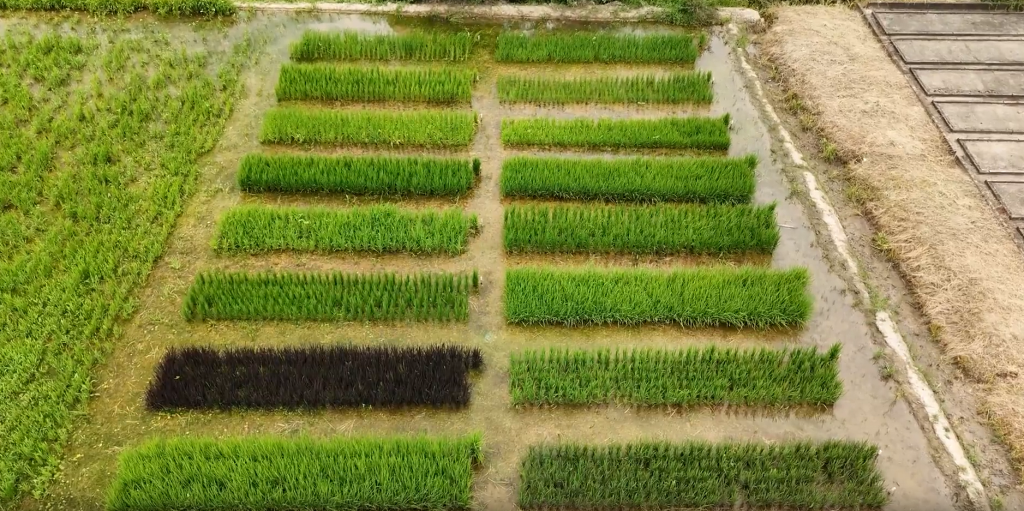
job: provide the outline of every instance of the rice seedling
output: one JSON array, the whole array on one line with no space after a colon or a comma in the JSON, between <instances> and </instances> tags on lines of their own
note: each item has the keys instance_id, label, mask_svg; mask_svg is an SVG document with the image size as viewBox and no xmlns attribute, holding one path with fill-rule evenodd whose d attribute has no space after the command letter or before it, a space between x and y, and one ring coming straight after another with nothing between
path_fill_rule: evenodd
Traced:
<instances>
[{"instance_id":1,"label":"rice seedling","mask_svg":"<svg viewBox=\"0 0 1024 511\"><path fill-rule=\"evenodd\" d=\"M423 406L442 407L465 407L470 399L469 372L483 366L480 350L452 346L402 347L311 346L298 348L239 348L220 351L207 347L190 347L170 350L160 363L145 397L149 410L262 408L387 407Z\"/></svg>"},{"instance_id":2,"label":"rice seedling","mask_svg":"<svg viewBox=\"0 0 1024 511\"><path fill-rule=\"evenodd\" d=\"M627 201L658 201L737 204L751 202L755 188L756 156L750 155L743 158L620 158L616 159L515 156L506 158L503 163L500 185L502 196L550 199Z\"/></svg>"},{"instance_id":3,"label":"rice seedling","mask_svg":"<svg viewBox=\"0 0 1024 511\"><path fill-rule=\"evenodd\" d=\"M635 103L674 104L685 103L710 104L713 99L712 79L710 72L673 73L667 76L645 75L626 77L603 77L560 79L518 76L498 76L497 89L500 101L508 103L522 102L544 104L589 103Z\"/></svg>"},{"instance_id":4,"label":"rice seedling","mask_svg":"<svg viewBox=\"0 0 1024 511\"><path fill-rule=\"evenodd\" d=\"M797 405L832 406L843 392L838 372L840 345L836 344L827 353L818 353L815 348L737 350L712 346L675 351L642 349L630 350L531 350L512 354L510 368L510 392L513 404L538 404L581 405L615 403L642 405L704 406L727 405L783 407Z\"/></svg>"},{"instance_id":5,"label":"rice seedling","mask_svg":"<svg viewBox=\"0 0 1024 511\"><path fill-rule=\"evenodd\" d=\"M467 509L470 501L473 469L482 462L480 436L472 435L460 437L333 438L329 439L256 437L226 439L194 438L157 439L123 452L119 458L116 476L108 494L107 507L108 511L136 511L161 509L250 510L314 509L328 511L349 511L379 509L411 509L434 510Z\"/></svg>"},{"instance_id":6,"label":"rice seedling","mask_svg":"<svg viewBox=\"0 0 1024 511\"><path fill-rule=\"evenodd\" d=\"M568 443L532 446L520 467L519 506L525 509L722 508L744 507L802 509L880 509L888 500L882 477L876 466L878 448L867 443L835 440L822 442L748 443L708 443L699 441L682 443L648 442L594 446Z\"/></svg>"},{"instance_id":7,"label":"rice seedling","mask_svg":"<svg viewBox=\"0 0 1024 511\"><path fill-rule=\"evenodd\" d=\"M126 15L146 10L165 16L204 16L208 17L233 16L238 12L234 3L228 0L0 0L0 9L6 10L79 11L105 15L110 14Z\"/></svg>"},{"instance_id":8,"label":"rice seedling","mask_svg":"<svg viewBox=\"0 0 1024 511\"><path fill-rule=\"evenodd\" d=\"M238 174L238 183L241 190L253 193L273 192L288 193L332 193L356 195L406 196L459 196L468 193L480 171L480 160L415 156L411 157L376 156L332 156L276 154L250 154L243 157Z\"/></svg>"},{"instance_id":9,"label":"rice seedling","mask_svg":"<svg viewBox=\"0 0 1024 511\"><path fill-rule=\"evenodd\" d=\"M447 33L438 31L380 35L362 34L353 31L335 32L305 31L298 42L291 47L291 60L299 62L304 61L408 60L417 61L465 61L470 55L477 36L468 32Z\"/></svg>"},{"instance_id":10,"label":"rice seedling","mask_svg":"<svg viewBox=\"0 0 1024 511\"><path fill-rule=\"evenodd\" d=\"M276 91L278 101L303 100L370 102L382 102L386 101L440 103L469 103L476 76L475 71L464 69L414 69L375 67L338 67L328 64L286 64L282 65Z\"/></svg>"},{"instance_id":11,"label":"rice seedling","mask_svg":"<svg viewBox=\"0 0 1024 511\"><path fill-rule=\"evenodd\" d=\"M571 147L591 149L662 149L712 151L727 151L730 144L730 116L726 114L719 118L697 117L647 119L593 119L581 118L566 120L544 118L502 119L501 132L501 143L507 147Z\"/></svg>"},{"instance_id":12,"label":"rice seedling","mask_svg":"<svg viewBox=\"0 0 1024 511\"><path fill-rule=\"evenodd\" d=\"M706 43L706 34L670 34L624 35L594 32L555 33L530 35L508 32L498 34L494 60L501 62L530 63L636 63L651 64L658 63L693 64Z\"/></svg>"},{"instance_id":13,"label":"rice seedling","mask_svg":"<svg viewBox=\"0 0 1024 511\"><path fill-rule=\"evenodd\" d=\"M269 144L350 145L381 146L402 146L436 148L463 147L470 145L476 130L476 115L472 112L432 110L424 110L403 112L330 110L295 107L276 107L266 113L259 142Z\"/></svg>"},{"instance_id":14,"label":"rice seedling","mask_svg":"<svg viewBox=\"0 0 1024 511\"><path fill-rule=\"evenodd\" d=\"M777 270L747 267L741 268L716 267L666 271L640 269L620 270L579 269L565 270L527 267L507 270L504 303L506 319L511 324L559 324L569 326L596 324L635 325L649 323L677 324L686 327L776 328L801 326L808 318L813 304L806 290L810 277L806 269Z\"/></svg>"},{"instance_id":15,"label":"rice seedling","mask_svg":"<svg viewBox=\"0 0 1024 511\"><path fill-rule=\"evenodd\" d=\"M775 221L774 204L765 206L739 205L567 205L511 205L504 210L504 247L507 252L672 254L684 253L709 254L744 253L771 253L779 241L779 231Z\"/></svg>"},{"instance_id":16,"label":"rice seedling","mask_svg":"<svg viewBox=\"0 0 1024 511\"><path fill-rule=\"evenodd\" d=\"M433 254L458 255L466 250L469 236L477 230L477 218L475 214L468 215L456 208L441 210L409 210L386 204L343 209L278 207L246 205L231 209L220 222L213 246L222 252L251 253L286 250L328 252L346 251L353 252Z\"/></svg>"},{"instance_id":17,"label":"rice seedling","mask_svg":"<svg viewBox=\"0 0 1024 511\"><path fill-rule=\"evenodd\" d=\"M421 273L413 275L397 275L393 273L356 274L348 273L248 273L213 271L199 273L184 299L183 316L189 320L380 321L465 321L468 317L468 302L470 290L478 286L478 274Z\"/></svg>"}]
</instances>

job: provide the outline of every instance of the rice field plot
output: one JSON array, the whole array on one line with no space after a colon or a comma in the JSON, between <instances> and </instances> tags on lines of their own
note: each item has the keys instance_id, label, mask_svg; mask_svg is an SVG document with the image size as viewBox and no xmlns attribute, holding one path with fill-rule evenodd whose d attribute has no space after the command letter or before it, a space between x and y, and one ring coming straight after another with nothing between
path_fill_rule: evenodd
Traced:
<instances>
[{"instance_id":1,"label":"rice field plot","mask_svg":"<svg viewBox=\"0 0 1024 511\"><path fill-rule=\"evenodd\" d=\"M199 346L170 350L161 361L146 393L146 405L149 410L290 408L385 407L428 406L433 407L465 407L470 401L469 372L481 369L483 362L480 350L451 346L405 347L366 347L332 345L294 348L238 348L222 350Z\"/></svg>"},{"instance_id":2,"label":"rice field plot","mask_svg":"<svg viewBox=\"0 0 1024 511\"><path fill-rule=\"evenodd\" d=\"M418 31L400 34L370 35L352 31L336 32L310 31L304 32L300 40L291 47L290 52L291 59L298 62L321 61L350 61L365 60L388 61L394 60L417 61L466 61L471 54L478 35L467 32L448 33Z\"/></svg>"},{"instance_id":3,"label":"rice field plot","mask_svg":"<svg viewBox=\"0 0 1024 511\"><path fill-rule=\"evenodd\" d=\"M366 321L464 321L468 319L469 293L479 285L478 274L424 273L401 275L390 273L361 274L340 272L324 273L264 272L257 273L211 271L199 273L190 287L183 303L183 315L189 321L206 320Z\"/></svg>"},{"instance_id":4,"label":"rice field plot","mask_svg":"<svg viewBox=\"0 0 1024 511\"><path fill-rule=\"evenodd\" d=\"M329 511L348 511L372 509L416 509L435 510L466 509L470 503L473 468L482 462L480 436L452 438L413 437L373 438L336 438L330 439L255 437L226 439L182 438L155 440L120 454L115 479L108 494L107 507L108 511L135 511L165 509L239 509L254 510L313 509Z\"/></svg>"},{"instance_id":5,"label":"rice field plot","mask_svg":"<svg viewBox=\"0 0 1024 511\"><path fill-rule=\"evenodd\" d=\"M465 147L470 144L476 131L477 121L475 113L466 111L422 110L404 112L386 111L332 110L289 106L273 108L266 113L260 136L260 143L274 144L395 147L452 148Z\"/></svg>"},{"instance_id":6,"label":"rice field plot","mask_svg":"<svg viewBox=\"0 0 1024 511\"><path fill-rule=\"evenodd\" d=\"M512 148L562 148L635 150L642 149L661 149L707 151L727 151L730 145L730 116L726 114L718 118L700 117L673 117L654 119L591 119L583 118L564 120L545 118L503 119L501 126L501 141L504 146Z\"/></svg>"},{"instance_id":7,"label":"rice field plot","mask_svg":"<svg viewBox=\"0 0 1024 511\"><path fill-rule=\"evenodd\" d=\"M448 104L469 103L473 85L476 80L476 71L452 68L432 69L369 67L340 67L329 64L286 64L281 67L276 93L278 101L306 100L356 102L415 102Z\"/></svg>"},{"instance_id":8,"label":"rice field plot","mask_svg":"<svg viewBox=\"0 0 1024 511\"><path fill-rule=\"evenodd\" d=\"M438 254L457 255L465 252L470 236L477 231L477 218L475 214L466 214L456 208L441 210L410 210L387 204L344 209L280 207L245 205L233 208L221 219L213 246L221 252L254 254L272 251L359 252L387 253Z\"/></svg>"},{"instance_id":9,"label":"rice field plot","mask_svg":"<svg viewBox=\"0 0 1024 511\"><path fill-rule=\"evenodd\" d=\"M594 205L562 204L558 205L509 205L504 212L504 248L508 252L572 253L678 254L682 253L703 254L772 253L779 240L779 229L775 222L774 204L762 206L744 205Z\"/></svg>"},{"instance_id":10,"label":"rice field plot","mask_svg":"<svg viewBox=\"0 0 1024 511\"><path fill-rule=\"evenodd\" d=\"M639 269L617 270L522 267L507 270L504 303L506 321L511 324L529 324L575 326L609 324L632 325L659 323L693 328L719 327L769 329L801 326L810 316L812 301L807 292L809 273L803 268L781 270L747 267L741 268L713 267L666 271Z\"/></svg>"},{"instance_id":11,"label":"rice field plot","mask_svg":"<svg viewBox=\"0 0 1024 511\"><path fill-rule=\"evenodd\" d=\"M495 52L495 61L506 63L623 63L652 64L656 63L693 64L706 42L706 34L673 34L621 35L599 32L554 33L530 35L509 32L498 34Z\"/></svg>"},{"instance_id":12,"label":"rice field plot","mask_svg":"<svg viewBox=\"0 0 1024 511\"><path fill-rule=\"evenodd\" d=\"M641 157L608 159L604 158L579 158L512 156L504 159L500 181L501 193L503 197L549 199L620 201L627 202L674 202L740 204L751 202L755 189L755 169L758 162L755 155L740 158L710 157L694 158L661 158Z\"/></svg>"},{"instance_id":13,"label":"rice field plot","mask_svg":"<svg viewBox=\"0 0 1024 511\"><path fill-rule=\"evenodd\" d=\"M594 77L566 79L504 75L498 77L497 86L499 101L507 103L565 104L572 103L593 103L597 104L620 103L649 104L710 104L713 99L712 78L710 72L687 72L662 76L647 74L628 77Z\"/></svg>"},{"instance_id":14,"label":"rice field plot","mask_svg":"<svg viewBox=\"0 0 1024 511\"><path fill-rule=\"evenodd\" d=\"M519 506L525 509L571 508L576 509L624 509L731 507L741 503L750 507L816 509L878 509L889 500L882 477L876 467L878 448L867 443L844 441L818 442L789 442L776 444L732 443L711 444L700 442L680 443L646 442L593 446L568 443L532 446L520 468Z\"/></svg>"},{"instance_id":15,"label":"rice field plot","mask_svg":"<svg viewBox=\"0 0 1024 511\"><path fill-rule=\"evenodd\" d=\"M742 350L712 346L673 351L645 349L624 350L536 349L511 354L509 373L511 402L516 405L584 405L617 403L648 406L705 406L728 405L777 407L798 406L832 406L842 393L838 364L840 345L836 344L824 354L814 348L770 349L765 348Z\"/></svg>"}]
</instances>

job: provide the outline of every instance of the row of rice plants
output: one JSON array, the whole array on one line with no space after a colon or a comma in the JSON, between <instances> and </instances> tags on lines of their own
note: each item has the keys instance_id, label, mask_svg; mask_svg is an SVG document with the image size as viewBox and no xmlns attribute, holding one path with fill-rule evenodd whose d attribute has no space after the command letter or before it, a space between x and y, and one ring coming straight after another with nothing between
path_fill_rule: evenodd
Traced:
<instances>
[{"instance_id":1,"label":"row of rice plants","mask_svg":"<svg viewBox=\"0 0 1024 511\"><path fill-rule=\"evenodd\" d=\"M213 247L224 252L251 253L286 250L296 251L437 254L456 255L465 252L469 237L478 230L476 214L465 215L459 208L416 210L403 209L387 204L341 209L329 209L321 207L292 207L240 206L229 211L220 222Z\"/></svg>"},{"instance_id":2,"label":"row of rice plants","mask_svg":"<svg viewBox=\"0 0 1024 511\"><path fill-rule=\"evenodd\" d=\"M291 60L299 62L322 61L348 61L367 60L386 61L399 60L422 61L464 61L468 59L478 36L468 32L447 33L443 32L412 32L401 34L364 34L353 31L335 32L305 31L298 42L292 45L290 52Z\"/></svg>"},{"instance_id":3,"label":"row of rice plants","mask_svg":"<svg viewBox=\"0 0 1024 511\"><path fill-rule=\"evenodd\" d=\"M875 465L879 449L867 443L846 441L828 441L819 443L789 442L769 445L761 444L692 442L688 443L640 442L599 446L564 444L534 446L528 451L520 470L519 506L525 509L730 508L737 506L779 509L834 509L839 508L878 509L888 501L882 478Z\"/></svg>"},{"instance_id":4,"label":"row of rice plants","mask_svg":"<svg viewBox=\"0 0 1024 511\"><path fill-rule=\"evenodd\" d=\"M510 205L504 212L504 249L509 252L670 254L686 253L705 254L750 253L771 253L779 241L779 230L775 222L774 204L763 206L741 205L582 205L567 204L563 205Z\"/></svg>"},{"instance_id":5,"label":"row of rice plants","mask_svg":"<svg viewBox=\"0 0 1024 511\"><path fill-rule=\"evenodd\" d=\"M632 350L531 350L512 354L510 370L510 393L513 404L535 404L578 405L613 403L640 405L707 406L711 405L768 406L776 407L797 405L830 406L840 397L843 388L838 373L839 344L824 353L818 353L814 347L773 350L765 348L742 350L712 346L675 351L642 349Z\"/></svg>"},{"instance_id":6,"label":"row of rice plants","mask_svg":"<svg viewBox=\"0 0 1024 511\"><path fill-rule=\"evenodd\" d=\"M706 42L706 34L664 34L632 35L586 32L537 34L531 35L503 31L496 39L495 61L513 63L625 63L648 64L664 63L677 64L693 64Z\"/></svg>"},{"instance_id":7,"label":"row of rice plants","mask_svg":"<svg viewBox=\"0 0 1024 511\"><path fill-rule=\"evenodd\" d=\"M467 111L425 110L398 112L315 109L294 107L276 107L266 113L260 136L260 142L266 144L344 145L353 146L447 148L452 147L465 147L470 144L476 132L477 120L475 113Z\"/></svg>"},{"instance_id":8,"label":"row of rice plants","mask_svg":"<svg viewBox=\"0 0 1024 511\"><path fill-rule=\"evenodd\" d=\"M470 503L473 469L482 462L481 441L478 435L452 438L338 438L326 440L307 438L247 438L219 440L192 438L153 441L122 453L107 502L108 511L197 510L247 509L252 510L314 509L328 511L347 511L377 509L410 509L433 510L467 509Z\"/></svg>"},{"instance_id":9,"label":"row of rice plants","mask_svg":"<svg viewBox=\"0 0 1024 511\"><path fill-rule=\"evenodd\" d=\"M360 274L338 272L328 273L283 273L271 272L253 273L210 271L197 274L184 300L183 315L188 320L384 321L465 321L468 317L469 293L479 285L479 274L423 273L404 275L389 273Z\"/></svg>"},{"instance_id":10,"label":"row of rice plants","mask_svg":"<svg viewBox=\"0 0 1024 511\"><path fill-rule=\"evenodd\" d=\"M672 104L683 103L710 104L713 99L711 72L688 72L659 76L650 74L627 77L606 77L563 79L516 76L500 76L496 84L500 101L511 103L521 102L544 104L587 103L653 103Z\"/></svg>"},{"instance_id":11,"label":"row of rice plants","mask_svg":"<svg viewBox=\"0 0 1024 511\"><path fill-rule=\"evenodd\" d=\"M229 0L0 0L0 9L7 10L68 11L82 11L102 15L126 15L146 10L162 16L215 17L234 16L238 11L236 4Z\"/></svg>"},{"instance_id":12,"label":"row of rice plants","mask_svg":"<svg viewBox=\"0 0 1024 511\"><path fill-rule=\"evenodd\" d=\"M501 140L503 145L514 148L532 147L551 148L565 147L591 149L663 149L709 151L727 151L730 145L730 116L726 114L718 118L700 117L672 117L653 119L627 119L623 120L606 118L596 119L581 118L565 120L546 118L502 119Z\"/></svg>"},{"instance_id":13,"label":"row of rice plants","mask_svg":"<svg viewBox=\"0 0 1024 511\"><path fill-rule=\"evenodd\" d=\"M472 70L451 68L435 69L418 69L371 67L338 67L328 64L284 64L281 69L276 91L277 101L302 100L345 101L358 102L382 102L387 101L437 103L469 103L473 85L476 80L476 72Z\"/></svg>"},{"instance_id":14,"label":"row of rice plants","mask_svg":"<svg viewBox=\"0 0 1024 511\"><path fill-rule=\"evenodd\" d=\"M146 406L152 410L185 409L254 409L348 407L398 407L409 406L462 407L468 405L470 397L469 371L481 369L483 361L480 350L449 346L411 347L363 347L334 345L291 348L237 348L222 351L207 347L188 347L169 351L162 360L146 394Z\"/></svg>"}]
</instances>

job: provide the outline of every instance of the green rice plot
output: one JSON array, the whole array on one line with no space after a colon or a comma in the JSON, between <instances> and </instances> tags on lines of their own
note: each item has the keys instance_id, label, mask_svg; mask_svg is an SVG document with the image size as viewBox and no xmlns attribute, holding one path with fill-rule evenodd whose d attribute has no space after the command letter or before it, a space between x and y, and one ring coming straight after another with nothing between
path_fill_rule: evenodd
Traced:
<instances>
[{"instance_id":1,"label":"green rice plot","mask_svg":"<svg viewBox=\"0 0 1024 511\"><path fill-rule=\"evenodd\" d=\"M507 252L670 254L688 253L701 254L752 253L772 253L779 240L779 230L775 221L774 204L765 206L739 205L565 205L511 205L504 209L504 247Z\"/></svg>"},{"instance_id":2,"label":"green rice plot","mask_svg":"<svg viewBox=\"0 0 1024 511\"><path fill-rule=\"evenodd\" d=\"M508 103L522 102L543 104L600 103L678 104L682 103L709 104L713 101L712 79L710 72L673 73L667 76L645 75L626 77L607 77L559 79L518 76L500 76L496 84L500 101Z\"/></svg>"},{"instance_id":3,"label":"green rice plot","mask_svg":"<svg viewBox=\"0 0 1024 511\"><path fill-rule=\"evenodd\" d=\"M506 197L553 199L623 201L656 201L737 204L751 202L755 189L756 156L750 155L743 158L706 157L702 158L576 158L513 156L504 159L500 181L501 193Z\"/></svg>"},{"instance_id":4,"label":"green rice plot","mask_svg":"<svg viewBox=\"0 0 1024 511\"><path fill-rule=\"evenodd\" d=\"M473 468L482 462L480 436L457 438L336 438L325 440L306 438L289 439L266 437L224 439L190 438L159 439L120 454L116 476L108 494L107 509L112 511L175 510L258 510L311 509L334 511L418 509L431 510L466 509L470 504Z\"/></svg>"},{"instance_id":5,"label":"green rice plot","mask_svg":"<svg viewBox=\"0 0 1024 511\"><path fill-rule=\"evenodd\" d=\"M375 321L464 321L468 319L469 293L479 285L478 274L422 273L407 275L397 275L393 273L283 273L271 272L255 273L208 271L197 274L184 300L183 315L188 320Z\"/></svg>"},{"instance_id":6,"label":"green rice plot","mask_svg":"<svg viewBox=\"0 0 1024 511\"><path fill-rule=\"evenodd\" d=\"M470 55L477 36L468 32L454 33L434 32L416 32L380 35L362 34L353 31L335 32L305 31L298 42L291 47L291 59L298 62L319 61L346 61L367 60L388 61L395 60L418 61L465 61Z\"/></svg>"},{"instance_id":7,"label":"green rice plot","mask_svg":"<svg viewBox=\"0 0 1024 511\"><path fill-rule=\"evenodd\" d=\"M631 350L569 350L565 349L531 350L512 354L509 372L512 403L517 405L528 404L582 405L616 403L639 405L705 406L724 405L757 406L832 406L843 392L838 367L840 347L837 343L827 353L818 353L814 347L773 350L765 348L742 350L712 346L675 351L643 349Z\"/></svg>"},{"instance_id":8,"label":"green rice plot","mask_svg":"<svg viewBox=\"0 0 1024 511\"><path fill-rule=\"evenodd\" d=\"M384 204L336 210L319 207L297 208L282 208L263 206L239 206L229 211L221 221L214 242L214 247L223 252L256 253L285 250L301 251L436 254L456 255L465 252L470 235L477 229L477 215L467 215L454 208L443 210L405 210L392 205Z\"/></svg>"},{"instance_id":9,"label":"green rice plot","mask_svg":"<svg viewBox=\"0 0 1024 511\"><path fill-rule=\"evenodd\" d=\"M653 64L658 63L693 64L706 42L706 34L674 34L620 35L596 32L557 33L530 35L503 31L497 38L495 60L499 62L528 63L630 63Z\"/></svg>"},{"instance_id":10,"label":"green rice plot","mask_svg":"<svg viewBox=\"0 0 1024 511\"><path fill-rule=\"evenodd\" d=\"M476 131L476 115L472 112L433 110L424 110L403 112L330 110L295 107L278 107L267 111L260 136L260 143L273 144L442 148L466 147L470 144Z\"/></svg>"},{"instance_id":11,"label":"green rice plot","mask_svg":"<svg viewBox=\"0 0 1024 511\"><path fill-rule=\"evenodd\" d=\"M730 144L729 126L731 118L726 114L717 118L695 117L648 119L591 119L583 118L564 120L545 118L502 119L501 132L501 143L507 147L547 147L556 148L567 147L593 149L662 149L712 151L727 151Z\"/></svg>"},{"instance_id":12,"label":"green rice plot","mask_svg":"<svg viewBox=\"0 0 1024 511\"><path fill-rule=\"evenodd\" d=\"M741 503L746 507L798 509L879 509L889 500L877 467L878 447L863 442L827 441L818 443L792 442L773 444L688 442L684 443L644 442L598 446L569 444L531 446L520 467L519 506L525 509L573 508L580 509L729 508Z\"/></svg>"},{"instance_id":13,"label":"green rice plot","mask_svg":"<svg viewBox=\"0 0 1024 511\"><path fill-rule=\"evenodd\" d=\"M506 321L512 324L555 324L569 326L601 324L637 325L642 324L676 324L691 328L722 327L763 329L801 326L810 316L812 301L806 290L810 276L805 268L782 270L747 267L738 268L718 267L663 271L640 269L618 270L588 269L559 269L526 267L507 270L504 303Z\"/></svg>"},{"instance_id":14,"label":"green rice plot","mask_svg":"<svg viewBox=\"0 0 1024 511\"><path fill-rule=\"evenodd\" d=\"M370 102L469 103L473 85L476 79L476 71L461 69L429 69L370 67L339 67L328 64L287 64L282 65L276 92L278 101L303 100Z\"/></svg>"}]
</instances>

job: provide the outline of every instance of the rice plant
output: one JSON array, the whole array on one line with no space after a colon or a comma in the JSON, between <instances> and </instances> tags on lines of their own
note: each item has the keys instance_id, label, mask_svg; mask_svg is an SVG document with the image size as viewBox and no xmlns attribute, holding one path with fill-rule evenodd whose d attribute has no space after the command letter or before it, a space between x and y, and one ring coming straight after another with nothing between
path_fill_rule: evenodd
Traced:
<instances>
[{"instance_id":1,"label":"rice plant","mask_svg":"<svg viewBox=\"0 0 1024 511\"><path fill-rule=\"evenodd\" d=\"M877 509L887 503L888 496L876 463L879 448L863 442L833 440L822 442L744 443L709 443L698 441L682 443L648 442L594 446L568 443L532 446L520 467L519 506L525 509L602 509L733 508L741 505L745 508L798 509Z\"/></svg>"},{"instance_id":2,"label":"rice plant","mask_svg":"<svg viewBox=\"0 0 1024 511\"><path fill-rule=\"evenodd\" d=\"M389 407L421 406L444 407L465 407L470 399L469 372L483 366L480 350L450 346L404 347L311 346L298 348L238 348L220 351L207 347L190 347L170 350L160 362L146 395L146 405L151 410L188 409L280 408Z\"/></svg>"},{"instance_id":3,"label":"rice plant","mask_svg":"<svg viewBox=\"0 0 1024 511\"><path fill-rule=\"evenodd\" d=\"M475 214L468 215L456 208L441 210L409 210L386 204L339 209L317 207L277 207L246 205L233 208L221 219L213 246L223 252L254 253L283 250L329 252L347 251L352 252L434 254L457 255L465 251L471 234L477 231L477 218Z\"/></svg>"},{"instance_id":4,"label":"rice plant","mask_svg":"<svg viewBox=\"0 0 1024 511\"><path fill-rule=\"evenodd\" d=\"M569 326L600 324L636 325L650 323L677 324L686 327L776 328L801 326L809 317L813 305L806 290L810 274L803 268L780 270L747 267L739 268L720 267L662 271L639 269L620 270L531 268L527 267L507 270L504 303L506 321L513 324L559 324Z\"/></svg>"},{"instance_id":5,"label":"rice plant","mask_svg":"<svg viewBox=\"0 0 1024 511\"><path fill-rule=\"evenodd\" d=\"M408 157L384 156L338 156L271 154L248 154L242 160L238 175L238 183L241 190L253 193L271 192L290 193L333 193L353 195L407 196L460 196L468 193L480 171L480 160L416 156Z\"/></svg>"},{"instance_id":6,"label":"rice plant","mask_svg":"<svg viewBox=\"0 0 1024 511\"><path fill-rule=\"evenodd\" d=\"M565 349L531 350L512 354L510 368L510 392L513 404L538 404L581 405L615 403L642 405L704 406L723 405L760 406L833 405L843 392L838 367L840 345L836 344L827 353L819 353L813 348L739 350L714 346L674 351L645 349L625 350L569 350Z\"/></svg>"},{"instance_id":7,"label":"rice plant","mask_svg":"<svg viewBox=\"0 0 1024 511\"><path fill-rule=\"evenodd\" d=\"M650 74L627 77L591 77L564 79L518 76L498 76L497 89L500 101L508 103L522 102L543 104L598 103L678 104L683 103L710 104L713 99L711 72L688 72L659 76Z\"/></svg>"},{"instance_id":8,"label":"rice plant","mask_svg":"<svg viewBox=\"0 0 1024 511\"><path fill-rule=\"evenodd\" d=\"M593 119L581 118L565 120L546 118L502 119L501 132L501 143L507 147L570 147L590 149L662 149L712 151L727 151L730 144L730 116L726 114L719 118L697 117L647 119Z\"/></svg>"},{"instance_id":9,"label":"rice plant","mask_svg":"<svg viewBox=\"0 0 1024 511\"><path fill-rule=\"evenodd\" d=\"M384 102L469 103L476 76L475 71L463 69L417 69L374 67L338 67L328 64L287 64L282 65L276 91L278 101L305 100L367 102Z\"/></svg>"},{"instance_id":10,"label":"rice plant","mask_svg":"<svg viewBox=\"0 0 1024 511\"><path fill-rule=\"evenodd\" d=\"M388 61L395 60L428 61L465 61L470 56L476 36L468 32L449 33L437 31L396 34L362 34L352 31L337 32L305 31L298 42L291 47L291 61L345 61L368 60Z\"/></svg>"},{"instance_id":11,"label":"rice plant","mask_svg":"<svg viewBox=\"0 0 1024 511\"><path fill-rule=\"evenodd\" d=\"M706 42L706 34L674 34L622 35L599 32L554 33L529 35L510 32L504 32L498 35L494 59L499 62L530 63L625 63L654 64L658 63L691 64L695 61Z\"/></svg>"},{"instance_id":12,"label":"rice plant","mask_svg":"<svg viewBox=\"0 0 1024 511\"><path fill-rule=\"evenodd\" d=\"M504 209L504 247L507 252L672 254L684 253L705 254L748 253L771 253L779 241L779 231L775 221L774 204L765 206L739 205L566 205L511 205Z\"/></svg>"},{"instance_id":13,"label":"rice plant","mask_svg":"<svg viewBox=\"0 0 1024 511\"><path fill-rule=\"evenodd\" d=\"M694 158L576 158L512 156L503 161L500 185L502 196L550 199L626 201L658 201L737 204L751 202L755 188L756 156L750 155L743 158L720 158L716 157Z\"/></svg>"},{"instance_id":14,"label":"rice plant","mask_svg":"<svg viewBox=\"0 0 1024 511\"><path fill-rule=\"evenodd\" d=\"M116 474L107 499L107 510L112 511L175 510L253 510L314 509L328 511L349 511L379 509L451 510L468 508L471 496L473 469L482 462L480 436L461 437L332 438L328 439L255 437L225 439L195 438L157 439L127 450L120 455Z\"/></svg>"},{"instance_id":15,"label":"rice plant","mask_svg":"<svg viewBox=\"0 0 1024 511\"><path fill-rule=\"evenodd\" d=\"M469 292L479 284L477 274L421 273L413 275L397 275L393 273L356 274L350 273L279 273L273 272L253 273L210 271L197 274L184 300L183 315L189 320L382 321L465 321L468 317Z\"/></svg>"},{"instance_id":16,"label":"rice plant","mask_svg":"<svg viewBox=\"0 0 1024 511\"><path fill-rule=\"evenodd\" d=\"M404 112L318 109L299 107L276 107L266 113L260 137L260 143L276 144L334 145L338 146L355 145L387 147L421 147L432 148L465 147L470 144L475 134L477 121L475 113L464 111L422 110Z\"/></svg>"}]
</instances>

